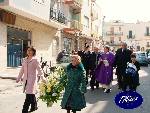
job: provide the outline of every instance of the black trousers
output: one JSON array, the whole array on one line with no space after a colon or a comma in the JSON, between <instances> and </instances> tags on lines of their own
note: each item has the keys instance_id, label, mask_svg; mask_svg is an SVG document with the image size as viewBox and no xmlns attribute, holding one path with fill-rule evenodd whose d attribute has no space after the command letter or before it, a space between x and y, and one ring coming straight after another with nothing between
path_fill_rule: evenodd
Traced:
<instances>
[{"instance_id":1,"label":"black trousers","mask_svg":"<svg viewBox=\"0 0 150 113\"><path fill-rule=\"evenodd\" d=\"M89 68L84 69L86 70L86 84L88 84L88 80L89 72Z\"/></svg>"},{"instance_id":2,"label":"black trousers","mask_svg":"<svg viewBox=\"0 0 150 113\"><path fill-rule=\"evenodd\" d=\"M118 87L121 88L123 87L123 75L117 75L117 77Z\"/></svg>"},{"instance_id":3,"label":"black trousers","mask_svg":"<svg viewBox=\"0 0 150 113\"><path fill-rule=\"evenodd\" d=\"M31 104L31 109L29 110L34 111L37 109L37 103L36 99L35 94L26 94L26 96L25 101L23 106L22 113L28 113L28 111Z\"/></svg>"},{"instance_id":4,"label":"black trousers","mask_svg":"<svg viewBox=\"0 0 150 113\"><path fill-rule=\"evenodd\" d=\"M118 85L119 89L122 89L124 80L123 81L124 78L126 67L117 67L116 72Z\"/></svg>"},{"instance_id":5,"label":"black trousers","mask_svg":"<svg viewBox=\"0 0 150 113\"><path fill-rule=\"evenodd\" d=\"M125 75L127 76L124 76L123 81L123 85L122 90L125 91L126 91L126 90L129 85L129 89L133 91L136 91L137 85L137 83L136 78L129 75Z\"/></svg>"},{"instance_id":6,"label":"black trousers","mask_svg":"<svg viewBox=\"0 0 150 113\"><path fill-rule=\"evenodd\" d=\"M90 72L91 78L90 85L91 89L95 89L94 88L95 85L97 89L99 86L99 82L96 80L95 75L95 71L93 70L91 70L91 74Z\"/></svg>"}]
</instances>

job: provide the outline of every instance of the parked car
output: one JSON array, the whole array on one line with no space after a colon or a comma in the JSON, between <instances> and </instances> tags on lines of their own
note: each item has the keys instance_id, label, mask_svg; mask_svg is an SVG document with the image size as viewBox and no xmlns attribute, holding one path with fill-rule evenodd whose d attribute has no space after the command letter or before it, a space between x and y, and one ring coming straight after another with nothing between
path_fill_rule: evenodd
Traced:
<instances>
[{"instance_id":1,"label":"parked car","mask_svg":"<svg viewBox=\"0 0 150 113\"><path fill-rule=\"evenodd\" d=\"M139 62L141 66L148 66L149 62L148 61L147 54L144 52L142 52L138 51L140 52L135 52L137 61Z\"/></svg>"}]
</instances>

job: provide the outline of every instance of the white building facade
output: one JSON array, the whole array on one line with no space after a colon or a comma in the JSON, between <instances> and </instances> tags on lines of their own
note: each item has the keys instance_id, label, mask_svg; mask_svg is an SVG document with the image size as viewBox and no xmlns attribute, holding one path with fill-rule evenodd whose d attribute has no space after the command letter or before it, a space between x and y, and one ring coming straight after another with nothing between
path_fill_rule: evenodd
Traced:
<instances>
[{"instance_id":1,"label":"white building facade","mask_svg":"<svg viewBox=\"0 0 150 113\"><path fill-rule=\"evenodd\" d=\"M0 66L1 68L10 67L17 67L21 65L22 58L25 57L26 53L26 48L31 45L37 49L37 57L41 60L45 60L49 62L54 63L58 52L62 49L61 30L62 29L67 27L68 25L67 16L69 16L69 10L68 6L64 4L62 5L60 0L59 1L53 0L4 0L0 2L0 62L1 62Z\"/></svg>"},{"instance_id":2,"label":"white building facade","mask_svg":"<svg viewBox=\"0 0 150 113\"><path fill-rule=\"evenodd\" d=\"M96 4L95 0L0 0L0 63L0 68L12 67L16 67L21 66L22 59L26 56L26 48L31 45L36 48L37 52L37 56L39 60L44 61L48 61L52 65L56 63L56 59L57 55L61 50L65 49L68 53L72 50L77 49L75 50L80 50L84 48L86 44L94 46L95 42L95 39L99 39L99 30L102 28L98 26L94 28L95 24L100 23L101 17L96 18L97 12L100 12L98 6L93 15L93 9L97 6L91 6Z\"/></svg>"},{"instance_id":3,"label":"white building facade","mask_svg":"<svg viewBox=\"0 0 150 113\"><path fill-rule=\"evenodd\" d=\"M149 31L150 26L150 22L139 22L135 23L126 23L124 27L124 37L126 37L126 42L127 42L129 47L132 48L134 48L135 51L148 51L146 50L150 49L150 29Z\"/></svg>"},{"instance_id":4,"label":"white building facade","mask_svg":"<svg viewBox=\"0 0 150 113\"><path fill-rule=\"evenodd\" d=\"M104 44L109 45L115 49L115 50L120 47L120 43L123 41L125 41L124 32L123 34L124 30L124 23L119 20L113 20L115 21L105 22L103 28L104 26L103 31L103 40Z\"/></svg>"},{"instance_id":5,"label":"white building facade","mask_svg":"<svg viewBox=\"0 0 150 113\"><path fill-rule=\"evenodd\" d=\"M68 44L70 44L70 46L66 46L69 48L71 45L71 50L75 49L78 50L82 50L84 49L86 45L91 45L89 46L93 47L96 41L97 40L99 39L101 30L101 25L100 27L101 19L101 10L99 6L97 5L96 0L74 0L79 4L81 5L76 6L76 7L68 3L68 4L70 7L70 11L72 16L71 17L71 27L69 29L65 29L65 36L67 41L68 39ZM67 1L71 1L73 0L69 0ZM95 28L96 25L96 30Z\"/></svg>"},{"instance_id":6,"label":"white building facade","mask_svg":"<svg viewBox=\"0 0 150 113\"><path fill-rule=\"evenodd\" d=\"M150 26L150 22L145 22L129 23L125 23L118 20L117 20L110 22L106 22L104 26L104 36L103 41L104 39L105 44L107 44L117 49L119 46L120 48L120 43L122 42L126 42L128 44L128 48L132 48L136 51L148 51L146 50L150 49L150 29L149 31Z\"/></svg>"}]
</instances>

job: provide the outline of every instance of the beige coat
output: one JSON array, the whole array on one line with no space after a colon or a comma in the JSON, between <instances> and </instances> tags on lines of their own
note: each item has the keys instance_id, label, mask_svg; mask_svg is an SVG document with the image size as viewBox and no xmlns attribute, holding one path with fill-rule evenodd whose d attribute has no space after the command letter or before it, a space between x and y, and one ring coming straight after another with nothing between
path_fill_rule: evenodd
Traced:
<instances>
[{"instance_id":1,"label":"beige coat","mask_svg":"<svg viewBox=\"0 0 150 113\"><path fill-rule=\"evenodd\" d=\"M29 62L27 58L25 58L22 64L22 67L20 71L17 79L18 81L22 79L24 84L27 84L25 85L24 86L24 90L26 94L34 94L36 93L37 79L39 77L42 75L42 69L40 68L40 64L36 58L34 56Z\"/></svg>"}]
</instances>

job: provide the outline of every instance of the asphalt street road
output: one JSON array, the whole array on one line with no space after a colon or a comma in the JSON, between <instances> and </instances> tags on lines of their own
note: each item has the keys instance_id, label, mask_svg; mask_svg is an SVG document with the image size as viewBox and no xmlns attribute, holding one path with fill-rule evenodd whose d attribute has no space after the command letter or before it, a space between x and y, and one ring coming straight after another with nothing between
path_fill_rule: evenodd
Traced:
<instances>
[{"instance_id":1,"label":"asphalt street road","mask_svg":"<svg viewBox=\"0 0 150 113\"><path fill-rule=\"evenodd\" d=\"M139 107L135 109L129 110L122 109L115 105L114 101L115 95L120 91L117 89L116 82L116 78L114 78L112 89L112 92L108 94L104 93L100 87L100 89L96 89L93 91L90 90L88 86L88 92L85 94L87 105L87 107L80 112L76 112L79 113L149 113L150 107L150 67L142 67L140 71L140 82L141 84L136 91L142 95L144 100L143 104ZM25 96L26 95L22 93L22 88L21 84L17 84L14 80L4 79L0 79L0 113L21 113L21 111ZM39 109L32 113L66 113L66 111L61 109L60 104L60 102L57 103L52 106L53 107L48 108L47 109L46 104L40 101L38 103Z\"/></svg>"}]
</instances>

